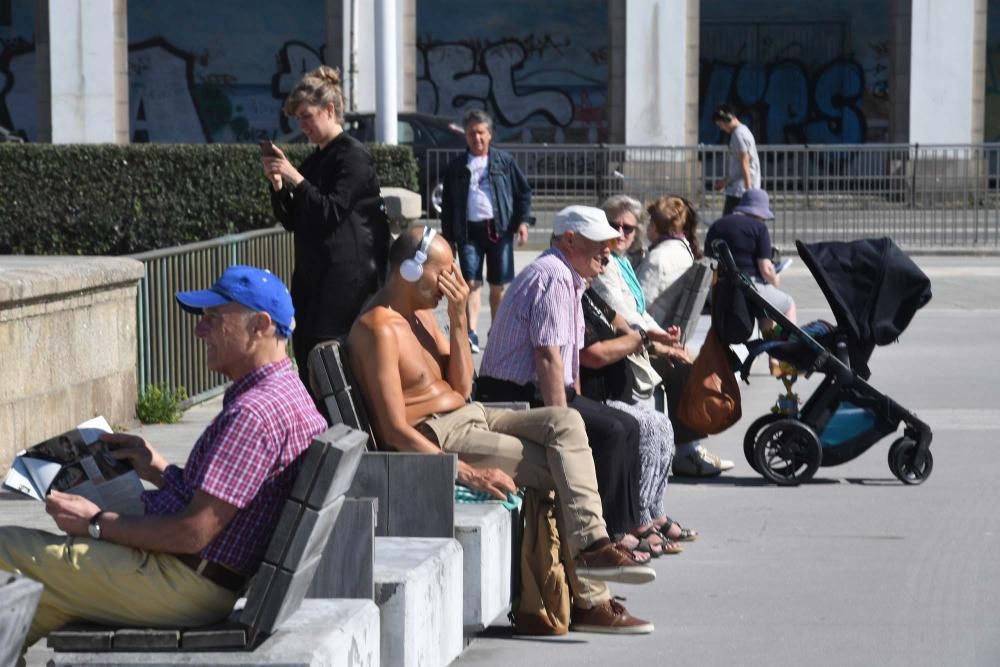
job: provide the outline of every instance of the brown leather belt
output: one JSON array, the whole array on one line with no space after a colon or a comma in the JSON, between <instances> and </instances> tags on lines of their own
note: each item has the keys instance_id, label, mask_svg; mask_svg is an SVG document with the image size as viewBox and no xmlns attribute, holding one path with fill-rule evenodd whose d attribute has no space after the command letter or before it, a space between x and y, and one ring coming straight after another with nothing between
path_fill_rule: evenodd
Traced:
<instances>
[{"instance_id":1,"label":"brown leather belt","mask_svg":"<svg viewBox=\"0 0 1000 667\"><path fill-rule=\"evenodd\" d=\"M176 555L178 560L191 569L197 574L222 587L235 593L239 593L246 585L248 578L220 564L202 559L195 555L187 554Z\"/></svg>"}]
</instances>

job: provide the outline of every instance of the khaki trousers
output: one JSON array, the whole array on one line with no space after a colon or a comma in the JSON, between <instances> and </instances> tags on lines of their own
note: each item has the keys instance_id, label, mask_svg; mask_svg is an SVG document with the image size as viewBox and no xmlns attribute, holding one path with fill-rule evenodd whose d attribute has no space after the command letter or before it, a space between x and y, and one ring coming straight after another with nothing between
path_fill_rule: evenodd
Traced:
<instances>
[{"instance_id":1,"label":"khaki trousers","mask_svg":"<svg viewBox=\"0 0 1000 667\"><path fill-rule=\"evenodd\" d=\"M227 616L236 602L236 594L198 575L172 555L139 550L103 541L71 537L28 528L5 526L0 528L0 569L20 573L43 584L44 589L25 644L25 649L48 633L70 623L84 620L113 625L174 626L197 626L216 622Z\"/></svg>"},{"instance_id":2,"label":"khaki trousers","mask_svg":"<svg viewBox=\"0 0 1000 667\"><path fill-rule=\"evenodd\" d=\"M575 605L582 608L590 608L611 598L607 586L602 582L577 577L574 564L575 555L594 542L608 536L603 517L593 458L582 419L576 411L564 408L540 408L523 411L489 408L477 403L471 403L455 411L429 419L420 425L433 434L442 450L457 454L462 461L474 466L499 468L511 476L518 485L543 491L556 490L559 508L557 518L566 570Z\"/></svg>"}]
</instances>

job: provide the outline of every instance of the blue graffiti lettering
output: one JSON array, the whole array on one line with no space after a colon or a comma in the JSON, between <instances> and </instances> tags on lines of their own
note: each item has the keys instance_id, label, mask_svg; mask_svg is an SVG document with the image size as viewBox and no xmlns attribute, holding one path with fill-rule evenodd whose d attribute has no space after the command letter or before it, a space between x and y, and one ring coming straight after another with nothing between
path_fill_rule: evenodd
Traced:
<instances>
[{"instance_id":1,"label":"blue graffiti lettering","mask_svg":"<svg viewBox=\"0 0 1000 667\"><path fill-rule=\"evenodd\" d=\"M748 118L759 143L860 143L866 141L867 125L862 106L866 85L864 69L855 60L836 59L811 74L801 62L790 60L776 61L766 65L758 63L744 63L702 62L701 75L705 82L701 95L700 140L705 143L718 143L723 137L712 121L712 113L719 104L728 103L737 107L742 118Z\"/></svg>"}]
</instances>

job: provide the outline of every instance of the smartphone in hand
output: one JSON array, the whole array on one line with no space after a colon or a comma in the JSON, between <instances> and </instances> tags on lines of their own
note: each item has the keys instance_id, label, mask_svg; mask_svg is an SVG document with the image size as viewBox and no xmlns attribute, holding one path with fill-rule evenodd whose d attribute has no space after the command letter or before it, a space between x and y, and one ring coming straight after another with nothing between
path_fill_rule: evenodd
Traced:
<instances>
[{"instance_id":1,"label":"smartphone in hand","mask_svg":"<svg viewBox=\"0 0 1000 667\"><path fill-rule=\"evenodd\" d=\"M273 144L270 139L263 139L259 140L259 146L263 157L277 157L278 155L276 150Z\"/></svg>"}]
</instances>

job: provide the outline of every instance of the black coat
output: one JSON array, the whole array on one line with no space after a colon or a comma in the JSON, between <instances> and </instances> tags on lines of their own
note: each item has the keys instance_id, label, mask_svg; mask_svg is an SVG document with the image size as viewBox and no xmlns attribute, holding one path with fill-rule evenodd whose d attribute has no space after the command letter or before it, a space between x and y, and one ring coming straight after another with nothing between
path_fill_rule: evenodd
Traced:
<instances>
[{"instance_id":1,"label":"black coat","mask_svg":"<svg viewBox=\"0 0 1000 667\"><path fill-rule=\"evenodd\" d=\"M325 147L309 155L299 169L305 180L293 189L286 188L272 193L271 202L275 215L284 228L294 233L295 267L290 290L296 313L296 332L314 338L341 336L348 331L366 299L382 285L386 274L389 242L389 230L373 159L363 145L346 133L342 133Z\"/></svg>"}]
</instances>

